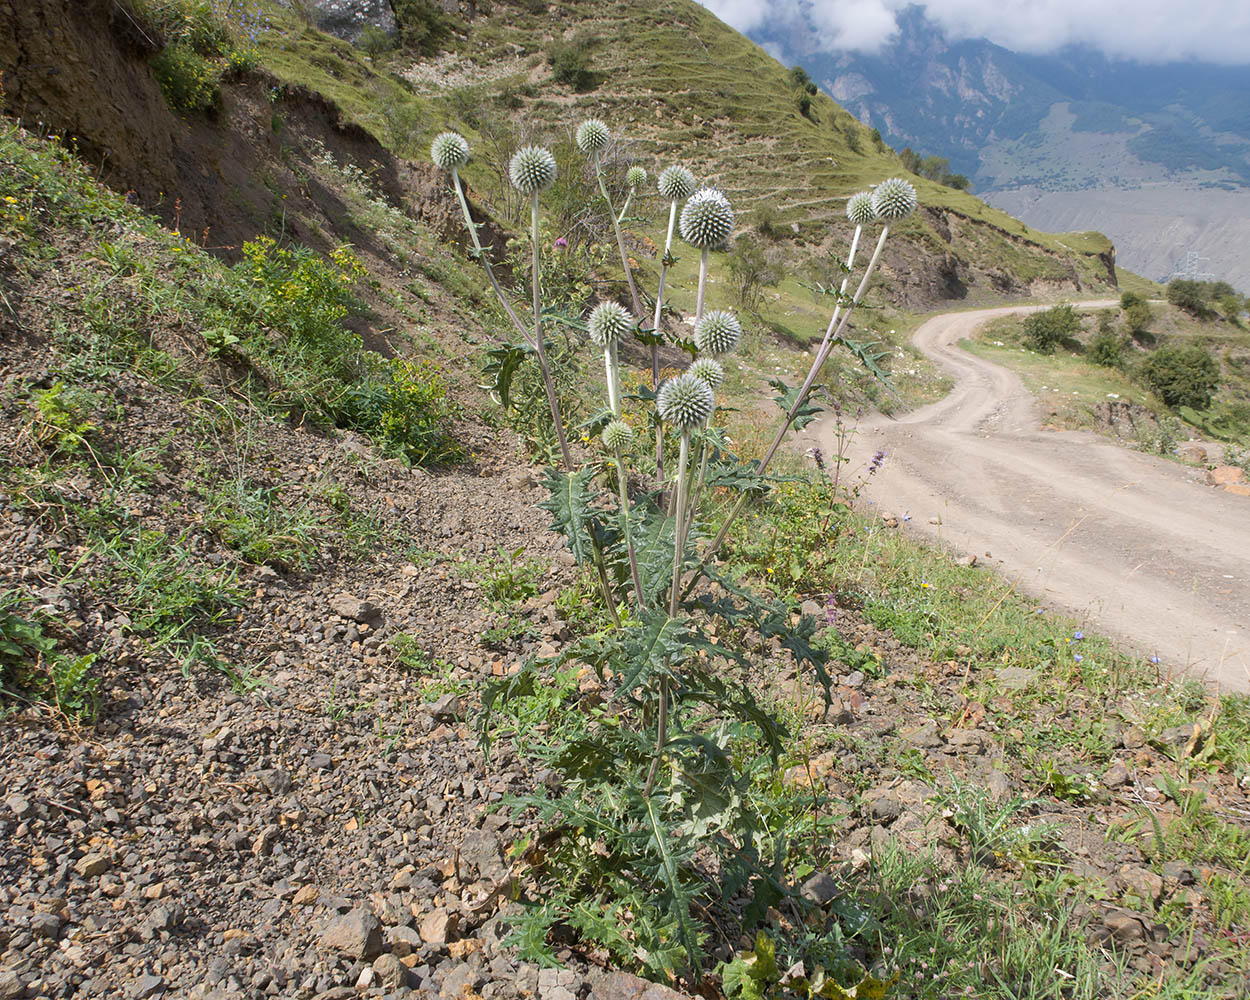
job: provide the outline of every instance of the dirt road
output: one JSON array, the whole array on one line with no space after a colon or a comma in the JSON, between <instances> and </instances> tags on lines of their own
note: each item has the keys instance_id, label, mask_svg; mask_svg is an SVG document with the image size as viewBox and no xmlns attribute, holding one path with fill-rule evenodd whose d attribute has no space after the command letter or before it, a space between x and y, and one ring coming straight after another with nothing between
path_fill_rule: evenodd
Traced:
<instances>
[{"instance_id":1,"label":"dirt road","mask_svg":"<svg viewBox=\"0 0 1250 1000\"><path fill-rule=\"evenodd\" d=\"M1036 402L1015 374L955 346L980 324L1020 308L956 313L931 318L916 331L912 341L956 380L947 398L897 419L876 416L864 422L853 446L851 470L862 469L877 448L888 457L864 494L900 516L909 515L909 526L938 538L958 554L975 554L1049 609L1065 611L1159 659L1168 671L1189 670L1226 689L1250 691L1250 499L1203 486L1201 471L1121 447L1088 432L1041 432ZM816 443L831 451L831 426L822 421L809 427L804 448Z\"/></svg>"}]
</instances>

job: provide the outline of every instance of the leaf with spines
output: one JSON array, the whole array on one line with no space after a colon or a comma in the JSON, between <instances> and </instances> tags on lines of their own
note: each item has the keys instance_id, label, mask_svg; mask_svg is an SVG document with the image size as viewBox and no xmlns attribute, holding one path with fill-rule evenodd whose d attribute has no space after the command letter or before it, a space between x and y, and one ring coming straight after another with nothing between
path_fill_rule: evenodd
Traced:
<instances>
[{"instance_id":1,"label":"leaf with spines","mask_svg":"<svg viewBox=\"0 0 1250 1000\"><path fill-rule=\"evenodd\" d=\"M592 559L593 555L591 544L594 494L589 487L597 470L592 466L588 466L574 473L568 473L549 467L544 470L544 482L549 494L549 498L539 503L539 507L552 514L553 520L551 528L567 538L570 550L579 565L584 565Z\"/></svg>"},{"instance_id":2,"label":"leaf with spines","mask_svg":"<svg viewBox=\"0 0 1250 1000\"><path fill-rule=\"evenodd\" d=\"M780 393L774 399L784 413L789 413L799 397L800 388L787 386L781 379L769 379L767 383ZM797 430L801 430L817 418L825 410L819 404L814 403L810 393L807 398L794 414L793 427Z\"/></svg>"}]
</instances>

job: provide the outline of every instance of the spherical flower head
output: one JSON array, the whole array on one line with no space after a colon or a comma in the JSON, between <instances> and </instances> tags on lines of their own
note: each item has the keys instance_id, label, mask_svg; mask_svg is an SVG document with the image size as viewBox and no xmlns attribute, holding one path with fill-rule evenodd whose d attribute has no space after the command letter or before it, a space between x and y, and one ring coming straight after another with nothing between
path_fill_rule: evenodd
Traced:
<instances>
[{"instance_id":1,"label":"spherical flower head","mask_svg":"<svg viewBox=\"0 0 1250 1000\"><path fill-rule=\"evenodd\" d=\"M639 188L646 184L647 178L647 173L645 169L639 166L632 166L627 170L625 179L628 187L632 189Z\"/></svg>"},{"instance_id":2,"label":"spherical flower head","mask_svg":"<svg viewBox=\"0 0 1250 1000\"><path fill-rule=\"evenodd\" d=\"M464 166L469 158L469 146L467 140L459 134L453 131L446 131L436 136L431 145L431 157L434 163L442 169L450 171Z\"/></svg>"},{"instance_id":3,"label":"spherical flower head","mask_svg":"<svg viewBox=\"0 0 1250 1000\"><path fill-rule=\"evenodd\" d=\"M555 181L557 169L554 157L547 148L536 146L526 146L516 152L511 159L509 166L509 174L512 185L522 194L533 194L549 187Z\"/></svg>"},{"instance_id":4,"label":"spherical flower head","mask_svg":"<svg viewBox=\"0 0 1250 1000\"><path fill-rule=\"evenodd\" d=\"M725 377L725 372L720 362L710 357L702 357L693 362L688 370L689 374L704 381L714 391L722 385Z\"/></svg>"},{"instance_id":5,"label":"spherical flower head","mask_svg":"<svg viewBox=\"0 0 1250 1000\"><path fill-rule=\"evenodd\" d=\"M660 386L657 398L657 409L662 420L680 429L689 429L703 424L710 417L714 403L713 391L707 382L689 373L668 380Z\"/></svg>"},{"instance_id":6,"label":"spherical flower head","mask_svg":"<svg viewBox=\"0 0 1250 1000\"><path fill-rule=\"evenodd\" d=\"M873 196L871 191L860 191L847 200L846 215L848 220L857 226L870 224L876 220L876 214L873 204Z\"/></svg>"},{"instance_id":7,"label":"spherical flower head","mask_svg":"<svg viewBox=\"0 0 1250 1000\"><path fill-rule=\"evenodd\" d=\"M610 144L610 132L606 124L601 119L591 118L581 123L576 132L576 142L580 149L587 154L602 152Z\"/></svg>"},{"instance_id":8,"label":"spherical flower head","mask_svg":"<svg viewBox=\"0 0 1250 1000\"><path fill-rule=\"evenodd\" d=\"M633 320L628 311L617 303L609 301L598 304L592 311L588 320L588 330L591 340L600 347L606 347L620 340L634 325Z\"/></svg>"},{"instance_id":9,"label":"spherical flower head","mask_svg":"<svg viewBox=\"0 0 1250 1000\"><path fill-rule=\"evenodd\" d=\"M696 345L700 353L714 356L721 356L731 353L738 345L742 336L742 327L736 315L731 311L711 310L696 324L695 335Z\"/></svg>"},{"instance_id":10,"label":"spherical flower head","mask_svg":"<svg viewBox=\"0 0 1250 1000\"><path fill-rule=\"evenodd\" d=\"M693 194L682 209L679 226L682 239L698 249L718 249L725 246L733 231L734 223L734 214L727 197L717 189L703 188Z\"/></svg>"},{"instance_id":11,"label":"spherical flower head","mask_svg":"<svg viewBox=\"0 0 1250 1000\"><path fill-rule=\"evenodd\" d=\"M665 169L659 177L657 186L660 194L664 199L671 201L683 200L690 197L694 190L695 180L692 172L683 166L673 165Z\"/></svg>"},{"instance_id":12,"label":"spherical flower head","mask_svg":"<svg viewBox=\"0 0 1250 1000\"><path fill-rule=\"evenodd\" d=\"M602 440L606 448L612 451L623 450L628 447L634 438L634 431L630 425L620 420L613 420L607 425L602 433Z\"/></svg>"},{"instance_id":13,"label":"spherical flower head","mask_svg":"<svg viewBox=\"0 0 1250 1000\"><path fill-rule=\"evenodd\" d=\"M917 208L918 200L914 186L905 179L896 177L885 180L877 185L872 195L872 206L877 217L882 221L891 222L906 218Z\"/></svg>"}]
</instances>

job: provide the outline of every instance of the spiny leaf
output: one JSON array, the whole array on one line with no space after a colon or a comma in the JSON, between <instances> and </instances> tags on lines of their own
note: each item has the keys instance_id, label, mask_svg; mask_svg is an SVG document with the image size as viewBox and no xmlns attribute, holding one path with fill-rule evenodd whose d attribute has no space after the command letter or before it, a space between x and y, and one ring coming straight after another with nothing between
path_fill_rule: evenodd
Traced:
<instances>
[{"instance_id":1,"label":"spiny leaf","mask_svg":"<svg viewBox=\"0 0 1250 1000\"><path fill-rule=\"evenodd\" d=\"M644 798L645 813L652 833L653 844L661 860L665 883L672 900L674 914L678 921L679 935L687 953L687 958L692 979L697 982L701 977L701 973L697 938L689 912L691 894L681 881L677 864L670 849L667 830L656 808L656 796Z\"/></svg>"},{"instance_id":2,"label":"spiny leaf","mask_svg":"<svg viewBox=\"0 0 1250 1000\"><path fill-rule=\"evenodd\" d=\"M517 370L535 352L526 345L507 344L490 350L487 355L490 360L483 368L483 373L490 381L480 386L498 400L505 410L512 409L511 394L512 382Z\"/></svg>"},{"instance_id":3,"label":"spiny leaf","mask_svg":"<svg viewBox=\"0 0 1250 1000\"><path fill-rule=\"evenodd\" d=\"M770 379L769 384L780 394L774 398L783 412L788 414L796 405L799 397L800 387L789 387L781 379ZM796 409L792 425L797 430L801 430L814 420L825 409L813 402L810 393L807 399Z\"/></svg>"},{"instance_id":4,"label":"spiny leaf","mask_svg":"<svg viewBox=\"0 0 1250 1000\"><path fill-rule=\"evenodd\" d=\"M553 515L552 529L563 534L568 541L570 550L579 565L584 565L593 558L591 546L592 496L590 485L596 471L594 467L588 466L572 474L549 467L544 471L545 483L550 497L538 505Z\"/></svg>"},{"instance_id":5,"label":"spiny leaf","mask_svg":"<svg viewBox=\"0 0 1250 1000\"><path fill-rule=\"evenodd\" d=\"M880 382L896 399L900 398L887 374L880 366L880 362L885 358L889 357L891 352L887 349L880 351L875 349L881 345L874 343L866 343L851 341L840 337L840 341L870 374Z\"/></svg>"}]
</instances>

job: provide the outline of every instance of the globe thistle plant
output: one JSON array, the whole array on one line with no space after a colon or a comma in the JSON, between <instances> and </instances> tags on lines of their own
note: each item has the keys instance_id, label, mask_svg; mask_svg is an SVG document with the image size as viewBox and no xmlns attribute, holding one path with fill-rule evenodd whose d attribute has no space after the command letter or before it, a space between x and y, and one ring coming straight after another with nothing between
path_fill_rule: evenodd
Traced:
<instances>
[{"instance_id":1,"label":"globe thistle plant","mask_svg":"<svg viewBox=\"0 0 1250 1000\"><path fill-rule=\"evenodd\" d=\"M694 361L688 370L690 375L703 381L715 392L724 383L725 371L720 362L711 357L701 357Z\"/></svg>"},{"instance_id":2,"label":"globe thistle plant","mask_svg":"<svg viewBox=\"0 0 1250 1000\"><path fill-rule=\"evenodd\" d=\"M627 170L625 180L627 188L627 195L623 206L618 216L618 223L623 222L627 214L630 205L637 189L645 185L647 180L647 172L643 167L634 165Z\"/></svg>"},{"instance_id":3,"label":"globe thistle plant","mask_svg":"<svg viewBox=\"0 0 1250 1000\"><path fill-rule=\"evenodd\" d=\"M619 371L617 345L621 338L634 327L635 321L626 309L614 302L602 302L590 313L587 326L590 339L604 350L605 366L610 409L615 417L620 418Z\"/></svg>"},{"instance_id":4,"label":"globe thistle plant","mask_svg":"<svg viewBox=\"0 0 1250 1000\"><path fill-rule=\"evenodd\" d=\"M605 446L609 451L616 452L622 451L630 445L634 438L634 432L631 426L622 420L617 419L609 422L602 433L602 440Z\"/></svg>"},{"instance_id":5,"label":"globe thistle plant","mask_svg":"<svg viewBox=\"0 0 1250 1000\"><path fill-rule=\"evenodd\" d=\"M584 153L595 154L603 152L609 146L611 135L607 126L601 119L591 118L581 123L576 132L576 141L578 146Z\"/></svg>"},{"instance_id":6,"label":"globe thistle plant","mask_svg":"<svg viewBox=\"0 0 1250 1000\"><path fill-rule=\"evenodd\" d=\"M701 256L698 288L696 300L696 322L703 317L709 250L724 248L732 234L734 225L734 214L728 199L718 190L711 188L702 188L690 197L681 211L679 227L683 240L701 250Z\"/></svg>"},{"instance_id":7,"label":"globe thistle plant","mask_svg":"<svg viewBox=\"0 0 1250 1000\"><path fill-rule=\"evenodd\" d=\"M531 145L518 150L511 159L509 165L509 179L520 194L535 196L552 185L557 177L557 166L554 157L549 150L543 147Z\"/></svg>"},{"instance_id":8,"label":"globe thistle plant","mask_svg":"<svg viewBox=\"0 0 1250 1000\"><path fill-rule=\"evenodd\" d=\"M449 171L457 170L462 167L468 162L470 149L467 140L457 132L447 131L437 135L431 144L431 157L434 163L442 169Z\"/></svg>"},{"instance_id":9,"label":"globe thistle plant","mask_svg":"<svg viewBox=\"0 0 1250 1000\"><path fill-rule=\"evenodd\" d=\"M895 177L886 180L877 185L872 194L872 205L875 215L887 224L905 219L914 212L918 204L918 199L914 186L903 178Z\"/></svg>"},{"instance_id":10,"label":"globe thistle plant","mask_svg":"<svg viewBox=\"0 0 1250 1000\"><path fill-rule=\"evenodd\" d=\"M662 421L685 432L703 424L711 414L714 402L712 390L705 381L688 373L669 379L661 385L657 398L657 410Z\"/></svg>"},{"instance_id":11,"label":"globe thistle plant","mask_svg":"<svg viewBox=\"0 0 1250 1000\"><path fill-rule=\"evenodd\" d=\"M742 335L742 326L736 314L731 311L712 310L695 324L695 342L700 353L719 357L733 352L740 343Z\"/></svg>"},{"instance_id":12,"label":"globe thistle plant","mask_svg":"<svg viewBox=\"0 0 1250 1000\"><path fill-rule=\"evenodd\" d=\"M848 199L846 210L847 219L858 227L869 224L877 220L876 211L873 205L873 195L871 191L860 191Z\"/></svg>"},{"instance_id":13,"label":"globe thistle plant","mask_svg":"<svg viewBox=\"0 0 1250 1000\"><path fill-rule=\"evenodd\" d=\"M666 200L674 202L684 200L690 197L695 189L695 180L691 171L681 165L673 165L668 167L660 174L657 184L657 188L661 196Z\"/></svg>"}]
</instances>

